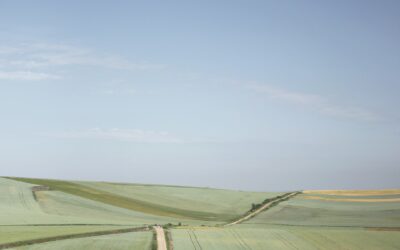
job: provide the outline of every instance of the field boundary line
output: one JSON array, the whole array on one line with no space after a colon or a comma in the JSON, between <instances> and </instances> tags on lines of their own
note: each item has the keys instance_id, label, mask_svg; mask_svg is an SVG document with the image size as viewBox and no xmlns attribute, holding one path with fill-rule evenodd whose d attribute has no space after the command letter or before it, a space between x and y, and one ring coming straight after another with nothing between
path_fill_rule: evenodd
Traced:
<instances>
[{"instance_id":1,"label":"field boundary line","mask_svg":"<svg viewBox=\"0 0 400 250\"><path fill-rule=\"evenodd\" d=\"M259 213L269 208L273 205L275 205L282 201L286 200L302 192L290 192L292 193L288 193L277 199L274 199L262 205L262 206L251 212L246 214L240 218L232 222L226 224L223 226L229 226L233 225L238 224L255 216Z\"/></svg>"},{"instance_id":2,"label":"field boundary line","mask_svg":"<svg viewBox=\"0 0 400 250\"><path fill-rule=\"evenodd\" d=\"M128 228L111 230L99 231L90 232L75 234L69 234L49 237L32 239L30 240L26 240L7 243L0 244L0 249L5 249L17 247L30 245L43 243L61 240L62 240L91 237L97 236L117 234L127 233L132 232L149 231L151 229L148 227L138 227L136 228Z\"/></svg>"}]
</instances>

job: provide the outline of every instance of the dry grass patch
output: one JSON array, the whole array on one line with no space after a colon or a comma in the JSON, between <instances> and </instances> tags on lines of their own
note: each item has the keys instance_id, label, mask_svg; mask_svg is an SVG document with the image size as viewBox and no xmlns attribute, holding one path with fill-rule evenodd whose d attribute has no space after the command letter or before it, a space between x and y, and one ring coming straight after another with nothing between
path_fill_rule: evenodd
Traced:
<instances>
[{"instance_id":1,"label":"dry grass patch","mask_svg":"<svg viewBox=\"0 0 400 250\"><path fill-rule=\"evenodd\" d=\"M400 231L400 227L370 227L366 228L367 230L374 231Z\"/></svg>"},{"instance_id":2,"label":"dry grass patch","mask_svg":"<svg viewBox=\"0 0 400 250\"><path fill-rule=\"evenodd\" d=\"M400 198L392 198L383 199L373 198L363 199L339 198L331 198L316 196L303 196L302 199L317 200L329 201L340 202L400 202Z\"/></svg>"},{"instance_id":3,"label":"dry grass patch","mask_svg":"<svg viewBox=\"0 0 400 250\"><path fill-rule=\"evenodd\" d=\"M329 195L350 196L364 196L385 195L399 195L400 193L400 189L386 189L382 190L306 190L302 192L305 194L318 194Z\"/></svg>"}]
</instances>

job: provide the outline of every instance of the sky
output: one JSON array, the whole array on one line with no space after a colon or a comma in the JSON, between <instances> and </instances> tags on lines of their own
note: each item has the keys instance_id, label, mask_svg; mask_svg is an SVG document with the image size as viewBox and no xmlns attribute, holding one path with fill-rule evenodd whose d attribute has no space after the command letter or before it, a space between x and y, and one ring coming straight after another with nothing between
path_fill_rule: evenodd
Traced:
<instances>
[{"instance_id":1,"label":"sky","mask_svg":"<svg viewBox=\"0 0 400 250\"><path fill-rule=\"evenodd\" d=\"M36 1L2 0L0 4L0 175L30 177L182 185L265 191L313 189L360 189L399 188L400 168L400 1L239 1Z\"/></svg>"}]
</instances>

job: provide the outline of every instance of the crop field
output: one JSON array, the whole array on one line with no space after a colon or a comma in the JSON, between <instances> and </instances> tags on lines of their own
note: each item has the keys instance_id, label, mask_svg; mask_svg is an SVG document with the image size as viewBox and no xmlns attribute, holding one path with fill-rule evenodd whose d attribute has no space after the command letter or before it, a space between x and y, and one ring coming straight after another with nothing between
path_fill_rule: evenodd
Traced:
<instances>
[{"instance_id":1,"label":"crop field","mask_svg":"<svg viewBox=\"0 0 400 250\"><path fill-rule=\"evenodd\" d=\"M315 250L320 249L335 250L350 249L354 250L375 249L386 249L394 250L400 248L400 241L398 238L399 232L381 231L372 231L360 229L339 228L337 229L324 228L282 227L273 226L266 228L250 228L239 226L235 226L232 228L223 229L219 228L190 228L173 230L174 246L176 250L203 249L253 249L257 250L272 249L277 249L292 250L296 249Z\"/></svg>"},{"instance_id":2,"label":"crop field","mask_svg":"<svg viewBox=\"0 0 400 250\"><path fill-rule=\"evenodd\" d=\"M37 193L37 199L43 210L48 214L62 216L66 218L72 218L76 221L87 224L119 224L138 225L160 223L165 223L170 221L171 219L159 216L156 216L118 207L72 195L58 191L45 191Z\"/></svg>"},{"instance_id":3,"label":"crop field","mask_svg":"<svg viewBox=\"0 0 400 250\"><path fill-rule=\"evenodd\" d=\"M45 217L43 212L42 212L38 203L37 203L32 195L31 189L32 185L26 183L18 182L3 178L0 178L0 194L1 198L0 209L1 210L0 217L0 224L25 224L32 223L40 221ZM32 218L36 217L37 220Z\"/></svg>"},{"instance_id":4,"label":"crop field","mask_svg":"<svg viewBox=\"0 0 400 250\"><path fill-rule=\"evenodd\" d=\"M328 195L349 196L379 196L396 195L400 195L400 190L398 189L386 189L384 190L306 190L302 192L305 194Z\"/></svg>"},{"instance_id":5,"label":"crop field","mask_svg":"<svg viewBox=\"0 0 400 250\"><path fill-rule=\"evenodd\" d=\"M186 187L146 185L109 183L101 182L75 182L83 185L114 194L132 198L166 210L176 211L178 215L191 217L202 220L223 221L227 221L239 216L250 209L251 203L258 203L267 198L275 197L284 193L268 192L246 192L218 189Z\"/></svg>"},{"instance_id":6,"label":"crop field","mask_svg":"<svg viewBox=\"0 0 400 250\"><path fill-rule=\"evenodd\" d=\"M32 184L48 186L55 190L70 194L82 198L138 212L142 212L150 215L157 216L157 221L166 221L158 216L169 217L171 222L178 222L196 223L192 220L197 220L203 223L219 221L223 222L231 220L239 216L251 208L251 203L258 203L266 199L282 194L283 193L261 192L247 192L216 189L166 186L117 184L98 182L75 182L39 179L30 179L16 178L16 180L24 181Z\"/></svg>"},{"instance_id":7,"label":"crop field","mask_svg":"<svg viewBox=\"0 0 400 250\"><path fill-rule=\"evenodd\" d=\"M66 250L72 249L77 250L87 250L110 249L122 250L129 249L138 249L149 250L151 249L152 233L150 232L136 232L134 233L127 233L115 235L109 235L92 237L75 239L62 240L34 245L14 248L12 249L19 250L51 250L55 249Z\"/></svg>"},{"instance_id":8,"label":"crop field","mask_svg":"<svg viewBox=\"0 0 400 250\"><path fill-rule=\"evenodd\" d=\"M0 244L19 241L26 240L48 237L63 235L72 234L76 234L90 232L119 229L122 228L126 228L126 226L71 226L65 225L67 226L0 226Z\"/></svg>"},{"instance_id":9,"label":"crop field","mask_svg":"<svg viewBox=\"0 0 400 250\"><path fill-rule=\"evenodd\" d=\"M103 203L57 191L42 191L36 192L36 197L34 197L31 188L33 185L0 177L0 191L3 199L0 205L1 212L0 215L0 225L18 225L77 224L100 224L123 225L138 225L160 223L172 221L171 219L159 216L156 216Z\"/></svg>"},{"instance_id":10,"label":"crop field","mask_svg":"<svg viewBox=\"0 0 400 250\"><path fill-rule=\"evenodd\" d=\"M245 222L247 224L284 225L327 226L360 227L400 227L400 202L393 198L394 193L386 194L382 193L378 194L360 195L356 196L340 195L336 192L333 196L325 193L307 193L299 195L272 208Z\"/></svg>"},{"instance_id":11,"label":"crop field","mask_svg":"<svg viewBox=\"0 0 400 250\"><path fill-rule=\"evenodd\" d=\"M285 193L275 192L248 192L206 188L135 184L15 178L0 178L0 247L5 244L31 241L13 249L153 249L153 235L151 231L143 231L143 226L174 224L170 230L174 249L333 249L400 249L400 190L345 191L341 190L306 191L281 201L279 197ZM260 204L276 197L278 202L264 211L252 210L257 212L251 218L238 224L227 226L222 226L246 215L254 204ZM125 232L134 228L137 232Z\"/></svg>"}]
</instances>

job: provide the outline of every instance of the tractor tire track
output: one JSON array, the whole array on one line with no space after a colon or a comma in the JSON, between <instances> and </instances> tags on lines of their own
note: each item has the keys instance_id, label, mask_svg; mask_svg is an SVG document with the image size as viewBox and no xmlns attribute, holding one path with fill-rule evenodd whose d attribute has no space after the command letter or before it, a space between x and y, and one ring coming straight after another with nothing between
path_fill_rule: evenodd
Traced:
<instances>
[{"instance_id":1,"label":"tractor tire track","mask_svg":"<svg viewBox=\"0 0 400 250\"><path fill-rule=\"evenodd\" d=\"M198 246L199 246L199 249L202 250L202 248L197 236L194 231L193 229L192 232L192 233Z\"/></svg>"}]
</instances>

